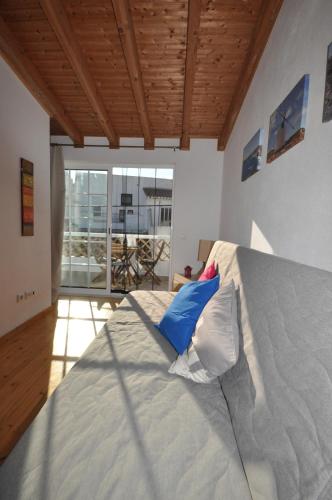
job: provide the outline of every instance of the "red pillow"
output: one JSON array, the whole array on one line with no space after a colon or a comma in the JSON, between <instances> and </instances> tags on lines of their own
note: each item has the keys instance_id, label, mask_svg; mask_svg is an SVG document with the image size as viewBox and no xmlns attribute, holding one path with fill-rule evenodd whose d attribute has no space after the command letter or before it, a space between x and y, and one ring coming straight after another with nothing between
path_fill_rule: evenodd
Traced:
<instances>
[{"instance_id":1,"label":"red pillow","mask_svg":"<svg viewBox=\"0 0 332 500\"><path fill-rule=\"evenodd\" d=\"M199 281L203 281L208 280L214 278L217 274L217 270L215 266L215 262L211 262L213 263L206 267L202 274L200 276L198 280Z\"/></svg>"}]
</instances>

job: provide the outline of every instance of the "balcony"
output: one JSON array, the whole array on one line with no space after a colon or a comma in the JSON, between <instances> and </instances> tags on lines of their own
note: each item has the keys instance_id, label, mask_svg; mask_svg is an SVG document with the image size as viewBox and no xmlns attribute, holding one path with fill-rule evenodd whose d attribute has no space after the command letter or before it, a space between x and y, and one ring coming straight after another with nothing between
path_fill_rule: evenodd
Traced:
<instances>
[{"instance_id":1,"label":"balcony","mask_svg":"<svg viewBox=\"0 0 332 500\"><path fill-rule=\"evenodd\" d=\"M127 234L112 232L112 253L110 261L111 269L111 288L116 291L145 290L168 290L170 251L170 234L153 235L149 234ZM99 289L107 289L107 236L103 233L89 233L89 241L86 232L65 232L64 237L62 263L62 286ZM168 233L169 227L159 227L158 232Z\"/></svg>"}]
</instances>

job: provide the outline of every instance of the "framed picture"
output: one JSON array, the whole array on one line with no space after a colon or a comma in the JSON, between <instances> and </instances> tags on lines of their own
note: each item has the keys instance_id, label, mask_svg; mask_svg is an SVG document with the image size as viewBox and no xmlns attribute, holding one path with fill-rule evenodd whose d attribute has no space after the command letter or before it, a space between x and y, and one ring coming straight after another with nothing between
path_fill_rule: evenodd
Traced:
<instances>
[{"instance_id":1,"label":"framed picture","mask_svg":"<svg viewBox=\"0 0 332 500\"><path fill-rule=\"evenodd\" d=\"M25 159L21 159L21 226L22 236L33 236L34 232L34 195L33 191L34 187L33 178L33 163Z\"/></svg>"},{"instance_id":2,"label":"framed picture","mask_svg":"<svg viewBox=\"0 0 332 500\"><path fill-rule=\"evenodd\" d=\"M324 101L323 114L323 122L329 122L332 118L332 43L328 46L327 57L326 77L325 90Z\"/></svg>"},{"instance_id":3,"label":"framed picture","mask_svg":"<svg viewBox=\"0 0 332 500\"><path fill-rule=\"evenodd\" d=\"M280 156L295 145L304 139L308 101L309 83L309 75L304 75L293 89L270 117L270 122L268 143L267 162L270 163Z\"/></svg>"},{"instance_id":4,"label":"framed picture","mask_svg":"<svg viewBox=\"0 0 332 500\"><path fill-rule=\"evenodd\" d=\"M241 181L244 181L248 178L253 175L260 170L261 166L263 141L264 130L260 128L244 148L243 153L242 174Z\"/></svg>"}]
</instances>

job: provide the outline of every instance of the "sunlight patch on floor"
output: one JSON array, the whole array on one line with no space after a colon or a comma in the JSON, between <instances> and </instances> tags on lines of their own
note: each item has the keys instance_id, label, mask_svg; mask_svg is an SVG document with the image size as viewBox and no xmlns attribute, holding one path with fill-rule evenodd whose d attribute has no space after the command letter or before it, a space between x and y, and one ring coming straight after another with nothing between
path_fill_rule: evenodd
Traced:
<instances>
[{"instance_id":1,"label":"sunlight patch on floor","mask_svg":"<svg viewBox=\"0 0 332 500\"><path fill-rule=\"evenodd\" d=\"M68 324L68 320L66 319L59 319L58 317L56 324L53 340L53 348L52 355L63 356L65 355L66 351L67 332Z\"/></svg>"},{"instance_id":2,"label":"sunlight patch on floor","mask_svg":"<svg viewBox=\"0 0 332 500\"><path fill-rule=\"evenodd\" d=\"M56 326L54 332L52 356L49 387L49 395L54 391L61 381L74 365L97 335L101 330L119 304L119 301L108 299L95 299L63 297L58 300L58 310Z\"/></svg>"},{"instance_id":3,"label":"sunlight patch on floor","mask_svg":"<svg viewBox=\"0 0 332 500\"><path fill-rule=\"evenodd\" d=\"M104 325L106 321L98 321L83 319L69 319L68 322L67 347L65 355L72 356L80 357L94 339Z\"/></svg>"}]
</instances>

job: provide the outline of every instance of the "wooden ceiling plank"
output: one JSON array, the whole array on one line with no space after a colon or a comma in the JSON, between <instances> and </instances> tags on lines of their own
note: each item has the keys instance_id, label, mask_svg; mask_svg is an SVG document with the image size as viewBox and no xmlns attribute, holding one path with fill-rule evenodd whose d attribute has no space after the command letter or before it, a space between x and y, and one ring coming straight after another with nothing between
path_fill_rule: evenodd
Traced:
<instances>
[{"instance_id":1,"label":"wooden ceiling plank","mask_svg":"<svg viewBox=\"0 0 332 500\"><path fill-rule=\"evenodd\" d=\"M270 0L201 0L199 32L191 110L189 137L219 137L223 128L245 59L262 11L262 5ZM188 25L188 0L127 0L133 25L150 125L153 137L182 136L184 103L186 48ZM113 126L119 136L144 136L114 12L111 0L63 0L62 4L82 53ZM46 84L53 92L72 121L77 124L84 135L106 136L67 57L38 0L0 0L0 13L11 32Z\"/></svg>"},{"instance_id":2,"label":"wooden ceiling plank","mask_svg":"<svg viewBox=\"0 0 332 500\"><path fill-rule=\"evenodd\" d=\"M188 7L188 17L187 40L186 58L185 67L184 99L183 106L183 113L182 134L180 142L180 150L190 150L190 126L193 94L195 73L197 58L197 51L199 35L200 18L201 10L201 0L189 0Z\"/></svg>"},{"instance_id":3,"label":"wooden ceiling plank","mask_svg":"<svg viewBox=\"0 0 332 500\"><path fill-rule=\"evenodd\" d=\"M245 98L261 57L265 48L271 32L284 0L265 0L262 5L262 10L253 36L238 81L222 130L218 140L218 150L223 151L226 147L238 115Z\"/></svg>"},{"instance_id":4,"label":"wooden ceiling plank","mask_svg":"<svg viewBox=\"0 0 332 500\"><path fill-rule=\"evenodd\" d=\"M154 149L154 140L151 128L146 101L142 75L136 40L133 23L128 0L112 0L113 8L121 42L124 55L127 65L128 71L140 121L144 137L144 149Z\"/></svg>"},{"instance_id":5,"label":"wooden ceiling plank","mask_svg":"<svg viewBox=\"0 0 332 500\"><path fill-rule=\"evenodd\" d=\"M40 104L50 116L55 118L73 141L75 145L82 145L84 141L83 135L71 119L66 113L63 107L49 88L39 73L34 65L26 55L22 47L8 27L0 15L0 53L22 82L34 96Z\"/></svg>"},{"instance_id":6,"label":"wooden ceiling plank","mask_svg":"<svg viewBox=\"0 0 332 500\"><path fill-rule=\"evenodd\" d=\"M70 62L75 74L79 81L84 91L91 106L94 111L102 129L110 144L111 148L119 148L119 139L117 134L114 129L109 115L98 91L96 84L72 29L71 25L61 1L45 0L40 0L40 3L48 20L58 39L66 55Z\"/></svg>"}]
</instances>

